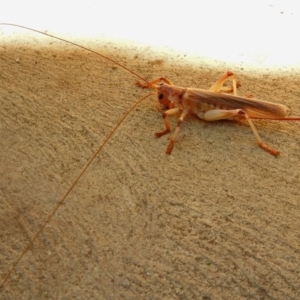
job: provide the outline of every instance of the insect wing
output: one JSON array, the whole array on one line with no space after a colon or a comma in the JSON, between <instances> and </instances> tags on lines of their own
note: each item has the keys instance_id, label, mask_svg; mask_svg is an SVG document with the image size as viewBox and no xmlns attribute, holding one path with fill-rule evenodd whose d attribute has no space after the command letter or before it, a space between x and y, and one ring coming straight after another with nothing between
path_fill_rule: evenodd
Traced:
<instances>
[{"instance_id":1,"label":"insect wing","mask_svg":"<svg viewBox=\"0 0 300 300\"><path fill-rule=\"evenodd\" d=\"M242 109L247 112L250 117L256 118L269 119L282 118L286 116L289 112L289 108L284 105L256 99L249 98L227 94L221 93L212 92L207 90L199 89L188 89L186 94L186 98L193 102L196 102L199 109L203 105L209 108L206 110L217 109L223 109L227 110L236 109Z\"/></svg>"}]
</instances>

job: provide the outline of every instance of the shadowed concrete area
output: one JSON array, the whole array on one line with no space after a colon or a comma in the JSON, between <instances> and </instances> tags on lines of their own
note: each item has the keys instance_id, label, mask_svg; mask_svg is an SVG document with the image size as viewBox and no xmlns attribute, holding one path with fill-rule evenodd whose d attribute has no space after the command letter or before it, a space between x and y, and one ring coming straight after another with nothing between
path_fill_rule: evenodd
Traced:
<instances>
[{"instance_id":1,"label":"shadowed concrete area","mask_svg":"<svg viewBox=\"0 0 300 300\"><path fill-rule=\"evenodd\" d=\"M0 107L1 111L0 134L0 261L1 299L284 299L298 299L300 290L299 171L300 153L299 122L287 122L255 120L255 124L264 141L281 151L281 157L275 158L258 147L247 123L224 121L207 123L191 116L184 121L171 157L165 154L169 136L156 139L154 133L163 128L162 111L154 95L143 101L121 125L46 225L42 227L90 159L131 105L149 92L135 87L135 76L90 53L49 38L44 38L32 33L22 40L12 32L6 35L1 27L0 68ZM241 95L253 94L256 98L284 104L291 108L293 115L300 115L299 86L300 73L297 66L250 70L241 62L233 66L231 62L208 59L192 61L191 55L177 52L157 52L150 47L122 45L107 41L93 40L86 45L127 66L148 79L166 76L179 86L208 88L227 70L233 70L242 84L239 91ZM173 117L171 121L173 129L177 119Z\"/></svg>"}]
</instances>

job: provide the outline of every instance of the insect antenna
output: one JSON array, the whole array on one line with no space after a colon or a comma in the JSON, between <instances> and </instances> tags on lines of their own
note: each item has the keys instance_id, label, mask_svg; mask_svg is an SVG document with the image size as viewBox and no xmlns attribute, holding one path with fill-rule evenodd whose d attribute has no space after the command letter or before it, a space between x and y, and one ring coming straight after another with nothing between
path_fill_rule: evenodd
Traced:
<instances>
[{"instance_id":1,"label":"insect antenna","mask_svg":"<svg viewBox=\"0 0 300 300\"><path fill-rule=\"evenodd\" d=\"M132 70L128 68L120 63L102 54L91 49L81 45L65 39L52 35L48 33L43 32L35 29L20 25L8 23L0 23L0 26L4 25L7 26L12 26L25 29L31 31L59 40L64 42L75 46L95 54L117 65L130 73L134 75L145 82L149 84L149 82L145 79Z\"/></svg>"},{"instance_id":2,"label":"insect antenna","mask_svg":"<svg viewBox=\"0 0 300 300\"><path fill-rule=\"evenodd\" d=\"M145 99L154 94L153 91L145 96L136 101L127 111L119 121L114 127L93 155L86 164L78 176L77 176L60 201L58 201L55 207L27 245L17 259L12 265L5 275L0 283L0 290L1 290L23 257L32 246L35 241L39 236L55 214L61 205L63 204L70 193L75 187L92 163L104 147L120 126L131 112ZM139 78L147 83L150 83L133 71L110 58L86 47L80 45L62 38L30 28L24 26L6 23L0 23L0 26L5 25L18 27L39 33L50 37L76 46L100 56L116 64Z\"/></svg>"},{"instance_id":3,"label":"insect antenna","mask_svg":"<svg viewBox=\"0 0 300 300\"><path fill-rule=\"evenodd\" d=\"M59 208L64 202L70 193L74 188L87 170L91 164L101 151L116 131L126 118L135 108L141 102L148 97L155 93L151 92L134 103L131 107L123 116L109 134L97 150L84 167L80 173L71 185L60 201L59 200L53 210L31 240L7 273L0 284L0 289L2 288L23 257L32 246L33 244L45 227L50 221L55 214Z\"/></svg>"}]
</instances>

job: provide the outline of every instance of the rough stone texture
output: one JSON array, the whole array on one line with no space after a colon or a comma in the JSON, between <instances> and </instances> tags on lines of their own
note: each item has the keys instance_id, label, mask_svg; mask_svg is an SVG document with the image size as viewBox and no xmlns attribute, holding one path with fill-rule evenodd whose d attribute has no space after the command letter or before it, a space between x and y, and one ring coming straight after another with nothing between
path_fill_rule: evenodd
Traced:
<instances>
[{"instance_id":1,"label":"rough stone texture","mask_svg":"<svg viewBox=\"0 0 300 300\"><path fill-rule=\"evenodd\" d=\"M163 128L160 108L154 95L142 102L121 125L62 203L58 205L88 162L120 119L135 101L149 92L135 87L135 77L111 63L83 50L47 38L42 46L38 42L39 36L31 35L35 41L21 43L13 35L1 40L0 57L0 152L0 261L1 299L243 299L300 299L300 213L299 183L300 143L300 122L254 121L264 141L281 151L280 158L274 158L256 145L254 136L246 123L225 121L206 123L192 116L185 120L171 156L165 154L169 136L156 139L154 133ZM167 76L177 85L207 88L232 66L225 63L201 61L193 64L185 57L154 53L150 49L122 48L108 43L104 45L92 45L94 49L124 64L148 79ZM285 104L291 108L294 115L300 115L299 71L292 70L248 72L241 66L233 70L242 84L240 94L253 94L258 98ZM173 128L177 121L175 116L171 121ZM45 221L57 210L45 226Z\"/></svg>"}]
</instances>

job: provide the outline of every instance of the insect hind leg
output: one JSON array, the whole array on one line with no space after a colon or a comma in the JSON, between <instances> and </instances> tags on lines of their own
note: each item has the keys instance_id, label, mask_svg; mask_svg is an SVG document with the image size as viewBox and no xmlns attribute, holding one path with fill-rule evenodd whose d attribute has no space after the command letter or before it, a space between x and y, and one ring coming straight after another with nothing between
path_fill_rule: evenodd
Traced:
<instances>
[{"instance_id":1,"label":"insect hind leg","mask_svg":"<svg viewBox=\"0 0 300 300\"><path fill-rule=\"evenodd\" d=\"M274 149L263 142L258 133L254 125L254 124L249 116L245 113L245 115L244 115L248 122L256 138L257 142L259 146L260 147L264 150L268 152L276 157L280 154L280 151Z\"/></svg>"},{"instance_id":2,"label":"insect hind leg","mask_svg":"<svg viewBox=\"0 0 300 300\"><path fill-rule=\"evenodd\" d=\"M209 90L213 92L232 93L235 95L237 95L237 87L238 89L241 85L239 81L236 81L236 79L234 73L230 71L227 71L220 79L209 88ZM225 87L223 86L226 81L231 79L232 81L232 86L230 87Z\"/></svg>"},{"instance_id":3,"label":"insect hind leg","mask_svg":"<svg viewBox=\"0 0 300 300\"><path fill-rule=\"evenodd\" d=\"M201 116L201 118L207 121L215 121L219 120L232 118L237 117L240 119L246 119L250 125L251 129L255 136L258 144L261 148L268 152L276 157L280 154L280 151L274 149L263 142L258 133L255 126L251 119L245 111L241 109L228 110L224 110L216 109L215 110L211 110L206 112L205 114Z\"/></svg>"}]
</instances>

